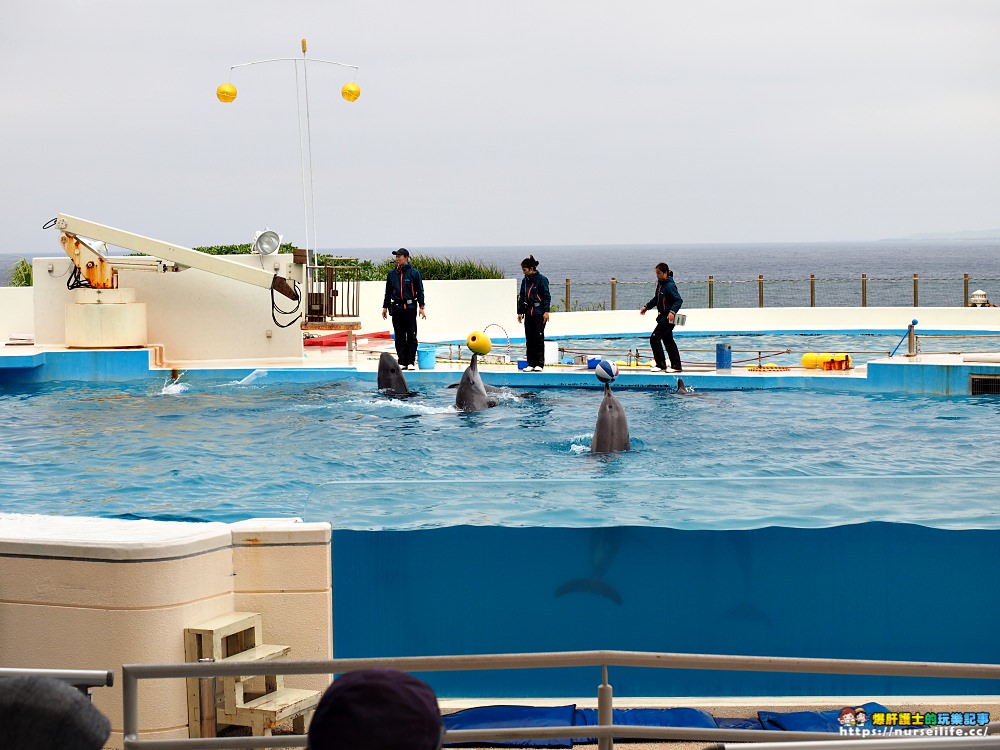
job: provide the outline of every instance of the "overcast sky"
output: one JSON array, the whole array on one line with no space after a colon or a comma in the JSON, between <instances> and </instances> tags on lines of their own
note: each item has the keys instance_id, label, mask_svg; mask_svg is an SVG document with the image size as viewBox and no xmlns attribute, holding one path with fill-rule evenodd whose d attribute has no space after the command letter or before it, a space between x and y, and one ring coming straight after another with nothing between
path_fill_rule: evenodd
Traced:
<instances>
[{"instance_id":1,"label":"overcast sky","mask_svg":"<svg viewBox=\"0 0 1000 750\"><path fill-rule=\"evenodd\" d=\"M41 231L43 222L61 212L189 246L249 241L266 224L300 246L306 242L297 118L295 65L287 61L233 70L238 100L223 106L214 95L234 64L301 55L300 38L309 39L309 57L355 64L360 71L313 63L308 67L317 233L312 243L324 248L858 240L1000 227L1000 3L995 0L366 0L353 2L10 0L0 12L1 205L6 233L2 253L60 252L54 230ZM358 102L341 99L340 86L353 78L362 88Z\"/></svg>"}]
</instances>

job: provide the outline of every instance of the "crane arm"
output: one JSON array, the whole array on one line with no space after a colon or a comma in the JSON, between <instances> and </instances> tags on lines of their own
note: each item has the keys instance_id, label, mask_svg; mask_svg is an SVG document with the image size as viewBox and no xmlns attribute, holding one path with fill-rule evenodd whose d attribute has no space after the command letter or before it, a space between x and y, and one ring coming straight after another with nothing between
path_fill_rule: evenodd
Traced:
<instances>
[{"instance_id":1,"label":"crane arm","mask_svg":"<svg viewBox=\"0 0 1000 750\"><path fill-rule=\"evenodd\" d=\"M239 264L221 257L210 255L188 248L59 213L55 224L61 233L60 241L66 253L94 288L114 288L114 262L86 244L81 238L91 238L105 243L169 261L179 266L194 268L253 285L274 290L292 300L299 300L299 295L285 278L267 271ZM124 261L121 266L135 265Z\"/></svg>"}]
</instances>

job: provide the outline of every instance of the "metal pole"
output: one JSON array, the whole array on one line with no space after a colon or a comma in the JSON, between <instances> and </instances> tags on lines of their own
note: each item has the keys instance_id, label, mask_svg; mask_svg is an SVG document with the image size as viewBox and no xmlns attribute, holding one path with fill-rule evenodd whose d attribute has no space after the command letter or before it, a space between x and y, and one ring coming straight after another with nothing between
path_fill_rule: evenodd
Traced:
<instances>
[{"instance_id":1,"label":"metal pole","mask_svg":"<svg viewBox=\"0 0 1000 750\"><path fill-rule=\"evenodd\" d=\"M867 274L862 272L861 281L861 306L866 308L867 304Z\"/></svg>"},{"instance_id":2,"label":"metal pole","mask_svg":"<svg viewBox=\"0 0 1000 750\"><path fill-rule=\"evenodd\" d=\"M918 307L918 274L914 273L913 276L913 306L914 308Z\"/></svg>"},{"instance_id":3,"label":"metal pole","mask_svg":"<svg viewBox=\"0 0 1000 750\"><path fill-rule=\"evenodd\" d=\"M708 281L708 308L710 309L714 307L714 276L709 274Z\"/></svg>"},{"instance_id":4,"label":"metal pole","mask_svg":"<svg viewBox=\"0 0 1000 750\"><path fill-rule=\"evenodd\" d=\"M611 277L611 309L612 311L616 310L616 286L617 282L616 277Z\"/></svg>"},{"instance_id":5,"label":"metal pole","mask_svg":"<svg viewBox=\"0 0 1000 750\"><path fill-rule=\"evenodd\" d=\"M198 678L199 691L200 737L215 737L217 733L216 718L216 680L214 676ZM216 659L209 657L199 658L199 663L212 663Z\"/></svg>"},{"instance_id":6,"label":"metal pole","mask_svg":"<svg viewBox=\"0 0 1000 750\"><path fill-rule=\"evenodd\" d=\"M916 353L915 328L912 322L908 327L908 354L913 357Z\"/></svg>"},{"instance_id":7,"label":"metal pole","mask_svg":"<svg viewBox=\"0 0 1000 750\"><path fill-rule=\"evenodd\" d=\"M969 305L969 274L965 272L964 277L964 285L963 306L968 307Z\"/></svg>"},{"instance_id":8,"label":"metal pole","mask_svg":"<svg viewBox=\"0 0 1000 750\"><path fill-rule=\"evenodd\" d=\"M602 684L598 686L598 725L613 725L613 692L612 687L608 683L608 676L607 665L602 665ZM598 750L613 750L613 737L603 737L598 739Z\"/></svg>"},{"instance_id":9,"label":"metal pole","mask_svg":"<svg viewBox=\"0 0 1000 750\"><path fill-rule=\"evenodd\" d=\"M810 307L815 307L815 274L810 274Z\"/></svg>"},{"instance_id":10,"label":"metal pole","mask_svg":"<svg viewBox=\"0 0 1000 750\"><path fill-rule=\"evenodd\" d=\"M571 311L570 298L570 279L566 277L565 282L565 296L566 312Z\"/></svg>"},{"instance_id":11,"label":"metal pole","mask_svg":"<svg viewBox=\"0 0 1000 750\"><path fill-rule=\"evenodd\" d=\"M759 274L758 278L759 296L759 307L762 308L764 307L764 278L762 274Z\"/></svg>"}]
</instances>

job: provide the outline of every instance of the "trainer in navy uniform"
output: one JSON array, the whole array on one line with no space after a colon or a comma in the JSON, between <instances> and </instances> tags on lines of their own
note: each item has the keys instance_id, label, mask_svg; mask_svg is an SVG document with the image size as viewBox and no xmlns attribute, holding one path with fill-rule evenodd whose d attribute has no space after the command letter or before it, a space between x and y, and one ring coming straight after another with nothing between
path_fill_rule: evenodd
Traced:
<instances>
[{"instance_id":1,"label":"trainer in navy uniform","mask_svg":"<svg viewBox=\"0 0 1000 750\"><path fill-rule=\"evenodd\" d=\"M674 326L675 315L681 307L683 301L674 282L672 273L666 263L659 263L655 268L657 283L655 296L640 309L640 314L644 315L648 309L656 309L658 313L656 326L649 339L654 358L654 366L649 369L654 372L661 372L667 369L664 354L664 346L670 363L670 372L682 372L680 355L672 333Z\"/></svg>"},{"instance_id":2,"label":"trainer in navy uniform","mask_svg":"<svg viewBox=\"0 0 1000 750\"><path fill-rule=\"evenodd\" d=\"M525 332L527 365L524 371L542 371L544 366L544 328L549 319L550 297L548 278L537 272L538 262L532 255L522 261L521 266L524 277L521 282L517 302L517 315L519 323L524 322Z\"/></svg>"},{"instance_id":3,"label":"trainer in navy uniform","mask_svg":"<svg viewBox=\"0 0 1000 750\"><path fill-rule=\"evenodd\" d=\"M391 253L395 258L396 267L388 271L382 313L383 320L387 318L387 314L391 313L394 333L394 342L400 369L414 370L418 345L417 334L417 319L418 309L421 318L426 319L423 283L419 271L409 264L409 251L403 247Z\"/></svg>"}]
</instances>

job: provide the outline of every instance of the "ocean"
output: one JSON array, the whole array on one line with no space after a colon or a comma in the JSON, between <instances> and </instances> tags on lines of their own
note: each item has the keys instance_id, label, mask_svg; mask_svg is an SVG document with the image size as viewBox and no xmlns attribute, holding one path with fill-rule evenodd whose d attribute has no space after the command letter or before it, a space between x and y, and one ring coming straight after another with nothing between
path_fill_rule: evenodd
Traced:
<instances>
[{"instance_id":1,"label":"ocean","mask_svg":"<svg viewBox=\"0 0 1000 750\"><path fill-rule=\"evenodd\" d=\"M970 290L985 289L994 301L1000 298L1000 238L992 239L920 240L907 239L858 242L651 245L408 247L415 259L422 255L484 261L498 266L508 278L520 278L520 261L530 254L539 261L538 270L549 278L555 300L568 278L581 293L573 293L574 301L582 299L601 309L608 309L608 290L587 289L586 285L609 285L612 277L625 284L645 283L649 285L620 291L619 306L632 305L653 291L655 264L667 261L687 301L685 289L698 282L694 292L700 299L709 274L718 282L754 282L762 274L768 284L785 280L808 280L811 274L819 280L860 280L863 273L873 280L893 280L882 287L894 286L882 294L888 301L869 299L868 304L907 305L912 298L912 277L916 273L921 280L921 305L959 305L963 274L970 274ZM715 304L722 306L756 306L756 284L717 293ZM860 284L851 283L850 289L830 284L816 304L858 304ZM365 259L385 259L394 248L335 248L321 250L338 256ZM809 304L807 285L801 283L794 293L789 287L771 296L774 305ZM11 267L22 255L0 253L0 285L6 284ZM706 302L691 296L689 308ZM953 280L949 285L927 283L933 280Z\"/></svg>"}]
</instances>

